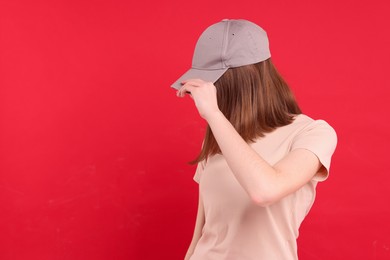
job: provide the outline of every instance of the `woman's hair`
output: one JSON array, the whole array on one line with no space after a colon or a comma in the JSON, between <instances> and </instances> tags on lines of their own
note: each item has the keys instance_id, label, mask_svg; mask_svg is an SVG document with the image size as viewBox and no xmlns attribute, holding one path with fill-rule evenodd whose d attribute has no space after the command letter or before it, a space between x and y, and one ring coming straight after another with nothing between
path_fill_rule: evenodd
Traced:
<instances>
[{"instance_id":1,"label":"woman's hair","mask_svg":"<svg viewBox=\"0 0 390 260\"><path fill-rule=\"evenodd\" d=\"M295 115L301 114L301 111L292 92L275 67L270 58L265 61L250 65L234 68L229 68L214 84L217 90L217 99L219 108L241 136L247 142L254 142L256 138L261 137L279 127L290 124L293 120ZM215 154L221 153L220 149L209 126L207 128L202 149L197 158L190 163L194 164L202 161Z\"/></svg>"}]
</instances>

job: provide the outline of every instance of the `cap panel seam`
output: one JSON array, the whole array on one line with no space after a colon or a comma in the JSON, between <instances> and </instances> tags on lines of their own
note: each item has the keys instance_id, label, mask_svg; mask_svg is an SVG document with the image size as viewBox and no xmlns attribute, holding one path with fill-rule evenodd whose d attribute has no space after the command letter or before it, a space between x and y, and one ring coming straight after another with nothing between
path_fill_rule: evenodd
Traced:
<instances>
[{"instance_id":1,"label":"cap panel seam","mask_svg":"<svg viewBox=\"0 0 390 260\"><path fill-rule=\"evenodd\" d=\"M221 51L221 63L223 66L223 68L225 68L227 67L226 62L226 55L228 44L228 40L230 25L230 20L228 20L227 19L226 24L224 31L222 46Z\"/></svg>"}]
</instances>

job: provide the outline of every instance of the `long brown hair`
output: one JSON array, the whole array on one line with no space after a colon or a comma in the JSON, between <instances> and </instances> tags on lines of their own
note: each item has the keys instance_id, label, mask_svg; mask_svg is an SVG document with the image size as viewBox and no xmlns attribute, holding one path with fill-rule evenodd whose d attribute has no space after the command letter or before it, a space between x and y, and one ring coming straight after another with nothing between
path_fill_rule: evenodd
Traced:
<instances>
[{"instance_id":1,"label":"long brown hair","mask_svg":"<svg viewBox=\"0 0 390 260\"><path fill-rule=\"evenodd\" d=\"M250 65L228 69L214 84L217 90L217 99L219 108L241 136L247 142L254 142L256 138L263 137L265 133L269 133L278 127L290 124L293 120L295 115L301 114L301 111L290 88L280 75L270 59L265 60L265 61ZM210 156L221 153L220 149L209 126L207 128L203 145L200 153L196 159L190 163L194 164L206 159Z\"/></svg>"}]
</instances>

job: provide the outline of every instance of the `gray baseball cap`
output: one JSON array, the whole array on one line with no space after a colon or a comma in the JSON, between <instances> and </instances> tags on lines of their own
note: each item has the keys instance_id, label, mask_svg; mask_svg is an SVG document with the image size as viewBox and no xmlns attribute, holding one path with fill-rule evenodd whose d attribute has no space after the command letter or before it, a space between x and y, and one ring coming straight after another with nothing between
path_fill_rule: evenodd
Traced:
<instances>
[{"instance_id":1,"label":"gray baseball cap","mask_svg":"<svg viewBox=\"0 0 390 260\"><path fill-rule=\"evenodd\" d=\"M197 42L192 61L192 67L175 82L171 87L176 89L180 89L184 80L198 78L210 82L215 82L230 68L238 67L257 63L265 60L271 57L267 33L259 26L247 20L235 20L225 19L212 25L203 32Z\"/></svg>"}]
</instances>

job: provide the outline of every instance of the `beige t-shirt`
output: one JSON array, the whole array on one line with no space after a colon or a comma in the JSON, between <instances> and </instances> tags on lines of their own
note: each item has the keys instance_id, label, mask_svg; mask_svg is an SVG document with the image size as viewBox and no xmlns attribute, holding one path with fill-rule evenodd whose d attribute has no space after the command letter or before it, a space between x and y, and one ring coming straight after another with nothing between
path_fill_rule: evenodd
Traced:
<instances>
[{"instance_id":1,"label":"beige t-shirt","mask_svg":"<svg viewBox=\"0 0 390 260\"><path fill-rule=\"evenodd\" d=\"M292 194L269 206L264 207L254 204L234 176L222 155L216 155L209 158L206 163L199 163L194 178L199 184L200 195L204 206L205 214L205 224L200 238L190 260L287 260L298 259L296 240L298 236L298 231L301 223L309 211L315 199L315 189L318 182L325 180L328 176L331 158L336 146L337 140L336 134L332 127L323 120L314 120L305 115L301 114L289 125L281 127L261 138L251 145L262 157L271 164L275 164L291 151L298 148L303 148L311 151L318 157L323 166L310 182Z\"/></svg>"}]
</instances>

